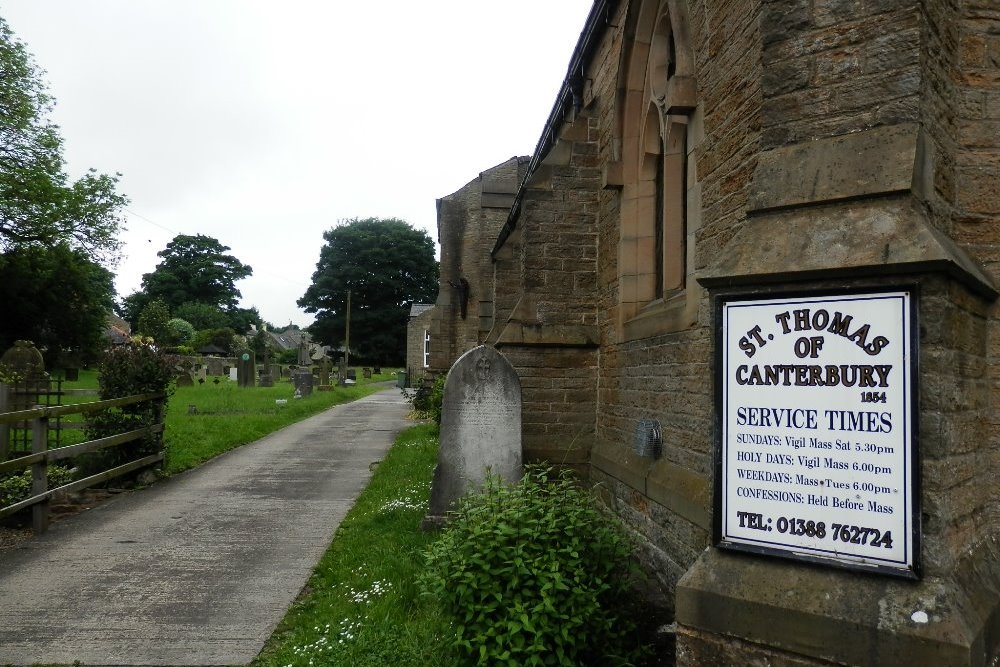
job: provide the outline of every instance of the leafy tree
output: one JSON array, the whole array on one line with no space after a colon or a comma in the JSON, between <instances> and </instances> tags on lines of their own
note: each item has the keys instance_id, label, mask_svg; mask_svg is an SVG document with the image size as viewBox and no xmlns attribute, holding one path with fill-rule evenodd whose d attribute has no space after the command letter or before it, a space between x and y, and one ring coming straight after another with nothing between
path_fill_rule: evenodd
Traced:
<instances>
[{"instance_id":1,"label":"leafy tree","mask_svg":"<svg viewBox=\"0 0 1000 667\"><path fill-rule=\"evenodd\" d=\"M217 239L199 234L193 236L180 234L176 236L158 255L162 259L153 272L142 275L142 290L149 299L160 298L175 313L182 304L192 302L209 305L223 312L235 311L241 294L234 284L239 280L252 275L252 268L226 253L230 248L221 244Z\"/></svg>"},{"instance_id":2,"label":"leafy tree","mask_svg":"<svg viewBox=\"0 0 1000 667\"><path fill-rule=\"evenodd\" d=\"M121 210L128 200L116 192L118 177L99 174L92 170L75 182L71 182L65 172L61 138L57 127L46 118L55 103L47 93L39 71L24 44L15 37L6 22L0 17L0 252L42 245L50 246L63 242L81 251L92 261L107 262L116 259L120 243L117 238L122 225Z\"/></svg>"},{"instance_id":3,"label":"leafy tree","mask_svg":"<svg viewBox=\"0 0 1000 667\"><path fill-rule=\"evenodd\" d=\"M187 345L193 341L196 333L194 328L190 323L183 319L175 317L171 319L166 323L166 327L168 336L168 343L172 345Z\"/></svg>"},{"instance_id":4,"label":"leafy tree","mask_svg":"<svg viewBox=\"0 0 1000 667\"><path fill-rule=\"evenodd\" d=\"M198 331L191 346L196 350L207 345L214 345L224 350L225 354L231 355L235 352L236 344L236 338L232 329L222 328Z\"/></svg>"},{"instance_id":5,"label":"leafy tree","mask_svg":"<svg viewBox=\"0 0 1000 667\"><path fill-rule=\"evenodd\" d=\"M0 318L0 350L6 349L17 339L31 340L43 351L47 367L52 367L61 353L68 353L83 362L96 357L104 346L104 334L108 316L112 310L115 291L111 272L89 258L83 249L70 247L69 242L61 242L51 247L28 246L12 249L0 255L0 301L3 305L3 314Z\"/></svg>"},{"instance_id":6,"label":"leafy tree","mask_svg":"<svg viewBox=\"0 0 1000 667\"><path fill-rule=\"evenodd\" d=\"M259 329L262 325L263 321L256 306L249 308L236 308L228 312L228 326L238 332L248 332L252 325Z\"/></svg>"},{"instance_id":7,"label":"leafy tree","mask_svg":"<svg viewBox=\"0 0 1000 667\"><path fill-rule=\"evenodd\" d=\"M263 329L259 329L253 337L248 340L248 347L253 350L258 361L261 361L267 354L271 346L270 343L271 339Z\"/></svg>"},{"instance_id":8,"label":"leafy tree","mask_svg":"<svg viewBox=\"0 0 1000 667\"><path fill-rule=\"evenodd\" d=\"M154 299L145 306L139 316L138 321L137 333L153 338L157 343L162 344L166 343L169 336L167 324L170 318L170 313L165 303L159 299Z\"/></svg>"},{"instance_id":9,"label":"leafy tree","mask_svg":"<svg viewBox=\"0 0 1000 667\"><path fill-rule=\"evenodd\" d=\"M437 294L438 266L434 256L434 245L427 233L397 219L368 218L351 220L324 233L325 240L311 285L297 303L308 312L317 314L315 322L309 329L314 338L325 344L339 346L343 342L345 331L347 292L351 291L351 346L362 358L385 365L405 360L406 328L411 303L432 301Z\"/></svg>"},{"instance_id":10,"label":"leafy tree","mask_svg":"<svg viewBox=\"0 0 1000 667\"><path fill-rule=\"evenodd\" d=\"M185 302L173 310L174 315L187 321L197 330L214 329L228 327L229 321L227 315L215 306L206 303L194 302Z\"/></svg>"}]
</instances>

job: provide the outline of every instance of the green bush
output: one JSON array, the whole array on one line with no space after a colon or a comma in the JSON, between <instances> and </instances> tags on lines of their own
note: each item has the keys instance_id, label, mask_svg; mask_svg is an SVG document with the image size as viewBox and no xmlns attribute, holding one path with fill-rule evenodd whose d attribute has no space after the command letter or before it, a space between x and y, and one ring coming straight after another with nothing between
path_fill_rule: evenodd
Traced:
<instances>
[{"instance_id":1,"label":"green bush","mask_svg":"<svg viewBox=\"0 0 1000 667\"><path fill-rule=\"evenodd\" d=\"M426 418L432 419L439 427L441 423L444 387L448 374L439 374L434 379L433 383L421 383L412 394L404 393L411 400L414 410Z\"/></svg>"},{"instance_id":2,"label":"green bush","mask_svg":"<svg viewBox=\"0 0 1000 667\"><path fill-rule=\"evenodd\" d=\"M0 508L10 506L31 496L32 478L31 470L29 469L18 474L14 474L0 478ZM56 488L72 482L73 472L67 467L56 465L49 465L47 471L48 489Z\"/></svg>"},{"instance_id":3,"label":"green bush","mask_svg":"<svg viewBox=\"0 0 1000 667\"><path fill-rule=\"evenodd\" d=\"M529 465L523 480L511 486L494 477L488 479L483 490L464 499L439 540L431 546L420 582L423 592L437 601L454 631L454 645L468 662L478 665L624 665L638 655L633 623L624 615L629 589L630 546L617 520L599 513L590 494L577 486L568 473L557 474L546 468Z\"/></svg>"},{"instance_id":4,"label":"green bush","mask_svg":"<svg viewBox=\"0 0 1000 667\"><path fill-rule=\"evenodd\" d=\"M175 359L146 344L131 343L108 348L98 368L99 396L104 400L149 393L169 393L171 382L176 374ZM165 397L162 401L151 401L104 410L91 416L86 432L88 439L96 439L152 425L163 421L167 402ZM162 433L121 445L80 456L77 463L85 476L106 470L156 452L162 449Z\"/></svg>"}]
</instances>

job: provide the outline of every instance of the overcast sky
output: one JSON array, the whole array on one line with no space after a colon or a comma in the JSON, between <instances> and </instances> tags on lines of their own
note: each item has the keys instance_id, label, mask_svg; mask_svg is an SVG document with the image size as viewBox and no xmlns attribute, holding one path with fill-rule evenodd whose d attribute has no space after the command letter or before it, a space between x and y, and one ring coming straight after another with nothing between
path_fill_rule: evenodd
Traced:
<instances>
[{"instance_id":1,"label":"overcast sky","mask_svg":"<svg viewBox=\"0 0 1000 667\"><path fill-rule=\"evenodd\" d=\"M154 270L158 253L178 233L214 236L254 270L254 276L238 283L245 307L257 306L263 318L279 326L312 322L295 304L311 282L324 232L340 220L358 217L398 217L426 230L436 242L435 200L459 189L482 171L513 156L532 153L559 88L591 3L587 0L453 0L360 2L303 0L0 0L0 13L35 57L57 102L53 118L61 126L69 172L75 178L89 168L122 175L120 190L130 198L124 258L118 268L117 290L122 297L138 289L142 274Z\"/></svg>"}]
</instances>

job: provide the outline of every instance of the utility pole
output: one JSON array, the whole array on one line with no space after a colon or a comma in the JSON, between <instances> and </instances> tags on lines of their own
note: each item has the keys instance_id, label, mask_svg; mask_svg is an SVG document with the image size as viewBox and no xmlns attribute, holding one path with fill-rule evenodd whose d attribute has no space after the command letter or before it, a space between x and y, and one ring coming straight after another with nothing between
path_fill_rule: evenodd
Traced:
<instances>
[{"instance_id":1,"label":"utility pole","mask_svg":"<svg viewBox=\"0 0 1000 667\"><path fill-rule=\"evenodd\" d=\"M347 290L347 303L345 329L345 368L349 365L350 332L351 302L351 291Z\"/></svg>"}]
</instances>

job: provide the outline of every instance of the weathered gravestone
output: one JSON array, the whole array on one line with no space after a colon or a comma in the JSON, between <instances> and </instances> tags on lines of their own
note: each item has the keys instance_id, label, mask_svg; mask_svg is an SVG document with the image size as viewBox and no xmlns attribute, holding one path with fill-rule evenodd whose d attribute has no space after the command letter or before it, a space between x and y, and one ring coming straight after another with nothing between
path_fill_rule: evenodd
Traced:
<instances>
[{"instance_id":1,"label":"weathered gravestone","mask_svg":"<svg viewBox=\"0 0 1000 667\"><path fill-rule=\"evenodd\" d=\"M229 372L225 370L225 363L223 359L214 357L206 358L207 374L213 376L218 376L225 375Z\"/></svg>"},{"instance_id":2,"label":"weathered gravestone","mask_svg":"<svg viewBox=\"0 0 1000 667\"><path fill-rule=\"evenodd\" d=\"M240 387L254 387L256 383L255 354L253 350L247 349L243 349L237 356L237 381Z\"/></svg>"},{"instance_id":3,"label":"weathered gravestone","mask_svg":"<svg viewBox=\"0 0 1000 667\"><path fill-rule=\"evenodd\" d=\"M292 372L292 382L295 389L295 395L298 397L305 397L311 395L313 388L313 377L311 371L306 368L300 368Z\"/></svg>"},{"instance_id":4,"label":"weathered gravestone","mask_svg":"<svg viewBox=\"0 0 1000 667\"><path fill-rule=\"evenodd\" d=\"M181 371L176 378L176 387L188 387L193 386L194 382L192 376L189 372L185 371Z\"/></svg>"},{"instance_id":5,"label":"weathered gravestone","mask_svg":"<svg viewBox=\"0 0 1000 667\"><path fill-rule=\"evenodd\" d=\"M480 346L465 353L452 366L445 384L438 461L433 478L429 510L424 526L440 525L459 498L482 486L488 474L496 475L509 482L518 481L522 475L521 424L521 389L520 382L511 364L491 346Z\"/></svg>"}]
</instances>

